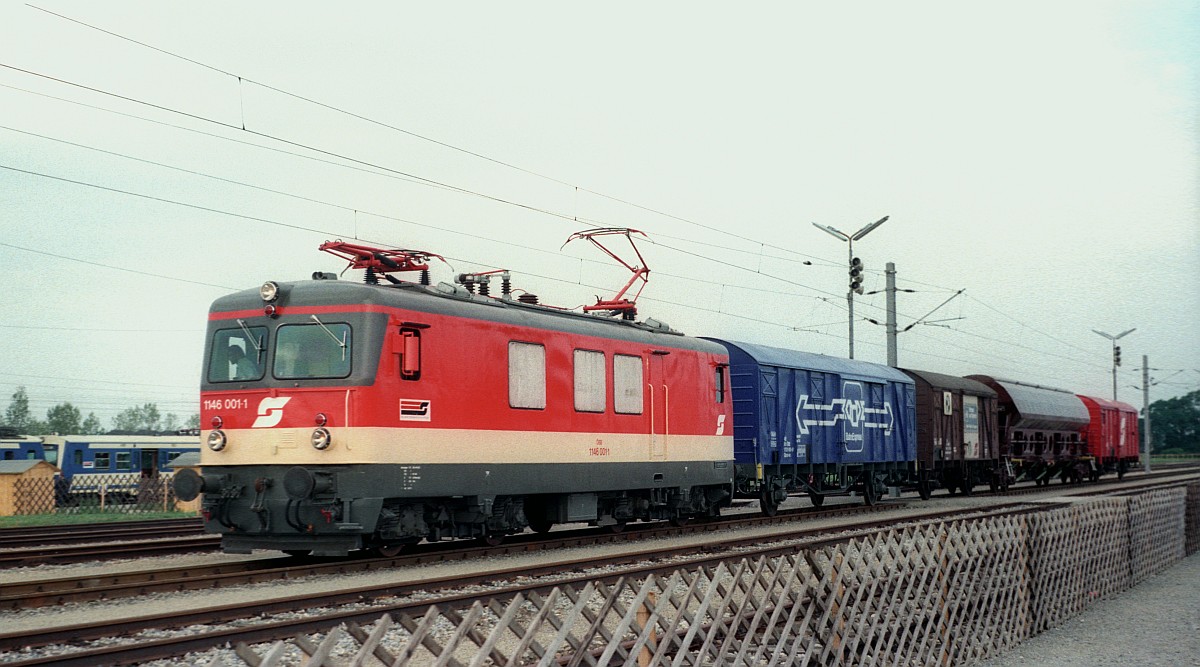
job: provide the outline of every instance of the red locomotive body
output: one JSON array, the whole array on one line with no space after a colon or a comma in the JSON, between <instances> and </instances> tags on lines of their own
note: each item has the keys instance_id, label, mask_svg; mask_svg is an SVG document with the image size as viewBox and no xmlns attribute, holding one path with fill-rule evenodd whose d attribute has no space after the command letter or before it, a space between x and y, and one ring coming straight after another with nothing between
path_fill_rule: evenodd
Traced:
<instances>
[{"instance_id":1,"label":"red locomotive body","mask_svg":"<svg viewBox=\"0 0 1200 667\"><path fill-rule=\"evenodd\" d=\"M220 298L211 308L202 392L203 476L184 476L177 486L182 496L204 492L208 530L222 533L226 551L266 548L334 555L365 547L389 549L422 539L498 537L530 527L542 531L559 522L582 521L618 527L630 520L714 515L729 502L732 480L732 415L724 385L728 353L719 345L679 334L665 326L573 313L510 299L475 295L458 286L370 285L318 280L273 286L270 302L257 289Z\"/></svg>"}]
</instances>

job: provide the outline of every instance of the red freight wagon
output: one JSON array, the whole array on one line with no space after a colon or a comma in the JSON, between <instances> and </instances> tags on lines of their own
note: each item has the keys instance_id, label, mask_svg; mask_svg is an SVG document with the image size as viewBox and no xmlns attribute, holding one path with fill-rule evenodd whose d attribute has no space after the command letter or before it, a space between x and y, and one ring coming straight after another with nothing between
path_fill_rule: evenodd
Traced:
<instances>
[{"instance_id":1,"label":"red freight wagon","mask_svg":"<svg viewBox=\"0 0 1200 667\"><path fill-rule=\"evenodd\" d=\"M1089 411L1090 423L1084 433L1088 454L1096 459L1097 468L1092 476L1094 480L1105 472L1116 472L1121 478L1128 469L1138 463L1139 453L1138 414L1134 407L1126 403L1081 395L1077 395Z\"/></svg>"}]
</instances>

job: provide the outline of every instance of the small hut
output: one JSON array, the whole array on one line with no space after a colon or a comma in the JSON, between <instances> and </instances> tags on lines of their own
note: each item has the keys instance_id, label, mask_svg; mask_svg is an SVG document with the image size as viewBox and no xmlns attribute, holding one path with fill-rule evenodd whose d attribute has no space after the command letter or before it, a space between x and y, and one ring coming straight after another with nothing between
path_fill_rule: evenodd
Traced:
<instances>
[{"instance_id":1,"label":"small hut","mask_svg":"<svg viewBox=\"0 0 1200 667\"><path fill-rule=\"evenodd\" d=\"M0 516L7 516L52 513L55 508L55 476L57 468L43 460L0 460Z\"/></svg>"}]
</instances>

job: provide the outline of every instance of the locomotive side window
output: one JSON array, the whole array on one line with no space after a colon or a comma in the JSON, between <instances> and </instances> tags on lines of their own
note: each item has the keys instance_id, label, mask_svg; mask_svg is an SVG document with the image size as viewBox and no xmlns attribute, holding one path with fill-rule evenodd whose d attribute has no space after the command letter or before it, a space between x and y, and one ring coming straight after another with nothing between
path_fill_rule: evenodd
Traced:
<instances>
[{"instance_id":1,"label":"locomotive side window","mask_svg":"<svg viewBox=\"0 0 1200 667\"><path fill-rule=\"evenodd\" d=\"M276 337L273 371L275 378L290 379L345 378L351 373L352 349L351 329L348 324L319 322L314 324L296 324L279 326Z\"/></svg>"},{"instance_id":2,"label":"locomotive side window","mask_svg":"<svg viewBox=\"0 0 1200 667\"><path fill-rule=\"evenodd\" d=\"M260 327L242 327L219 330L213 335L208 374L208 382L222 382L253 381L262 379L265 369L266 340L267 328Z\"/></svg>"},{"instance_id":3,"label":"locomotive side window","mask_svg":"<svg viewBox=\"0 0 1200 667\"><path fill-rule=\"evenodd\" d=\"M605 412L607 389L606 382L605 355L599 351L574 350L574 392L575 410L583 412Z\"/></svg>"},{"instance_id":4,"label":"locomotive side window","mask_svg":"<svg viewBox=\"0 0 1200 667\"><path fill-rule=\"evenodd\" d=\"M512 408L541 409L546 408L546 374L545 349L543 345L509 341L509 403Z\"/></svg>"},{"instance_id":5,"label":"locomotive side window","mask_svg":"<svg viewBox=\"0 0 1200 667\"><path fill-rule=\"evenodd\" d=\"M641 357L625 355L614 355L613 361L614 377L614 411L621 414L643 414L643 362Z\"/></svg>"},{"instance_id":6,"label":"locomotive side window","mask_svg":"<svg viewBox=\"0 0 1200 667\"><path fill-rule=\"evenodd\" d=\"M716 391L715 402L719 404L725 402L725 396L726 386L725 382L726 370L727 367L723 365L717 365L715 371L715 379Z\"/></svg>"}]
</instances>

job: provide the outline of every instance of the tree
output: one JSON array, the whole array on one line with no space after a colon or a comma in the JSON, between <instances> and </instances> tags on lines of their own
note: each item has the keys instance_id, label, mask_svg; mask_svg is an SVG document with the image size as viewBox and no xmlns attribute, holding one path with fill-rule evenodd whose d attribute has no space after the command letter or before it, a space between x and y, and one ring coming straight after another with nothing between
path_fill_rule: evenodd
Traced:
<instances>
[{"instance_id":1,"label":"tree","mask_svg":"<svg viewBox=\"0 0 1200 667\"><path fill-rule=\"evenodd\" d=\"M200 425L200 417L198 413L193 413L188 419L184 427L190 429L199 429Z\"/></svg>"},{"instance_id":2,"label":"tree","mask_svg":"<svg viewBox=\"0 0 1200 667\"><path fill-rule=\"evenodd\" d=\"M178 417L173 413L168 413L163 420L161 430L171 432L178 430L180 428Z\"/></svg>"},{"instance_id":3,"label":"tree","mask_svg":"<svg viewBox=\"0 0 1200 667\"><path fill-rule=\"evenodd\" d=\"M157 431L161 430L160 426L161 416L155 403L147 403L143 405L128 408L117 415L113 420L113 430L120 431Z\"/></svg>"},{"instance_id":4,"label":"tree","mask_svg":"<svg viewBox=\"0 0 1200 667\"><path fill-rule=\"evenodd\" d=\"M30 426L34 420L30 411L28 395L24 386L20 386L13 394L5 415L5 424L25 434L31 432Z\"/></svg>"},{"instance_id":5,"label":"tree","mask_svg":"<svg viewBox=\"0 0 1200 667\"><path fill-rule=\"evenodd\" d=\"M61 403L47 410L46 432L62 435L79 433L81 429L81 411L69 403Z\"/></svg>"},{"instance_id":6,"label":"tree","mask_svg":"<svg viewBox=\"0 0 1200 667\"><path fill-rule=\"evenodd\" d=\"M1154 451L1161 452L1167 450L1177 450L1184 453L1200 453L1200 389L1180 397L1156 401L1149 405Z\"/></svg>"},{"instance_id":7,"label":"tree","mask_svg":"<svg viewBox=\"0 0 1200 667\"><path fill-rule=\"evenodd\" d=\"M105 433L103 427L99 419L93 411L83 421L80 428L80 432L85 435L97 435Z\"/></svg>"}]
</instances>

